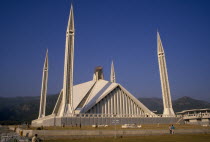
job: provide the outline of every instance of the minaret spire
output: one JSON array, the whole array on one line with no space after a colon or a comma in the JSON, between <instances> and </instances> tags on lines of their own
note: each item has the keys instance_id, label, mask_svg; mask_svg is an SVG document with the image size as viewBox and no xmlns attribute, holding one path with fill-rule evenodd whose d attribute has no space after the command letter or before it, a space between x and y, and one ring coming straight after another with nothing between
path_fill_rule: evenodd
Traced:
<instances>
[{"instance_id":1,"label":"minaret spire","mask_svg":"<svg viewBox=\"0 0 210 142\"><path fill-rule=\"evenodd\" d=\"M161 40L159 33L158 31L157 34L157 49L158 47L157 51L159 66L160 76L162 92L163 102L164 107L163 116L175 116L175 114L172 107L172 103L171 99L170 88L168 79L168 75L167 71L165 55Z\"/></svg>"},{"instance_id":2,"label":"minaret spire","mask_svg":"<svg viewBox=\"0 0 210 142\"><path fill-rule=\"evenodd\" d=\"M116 83L116 78L114 68L114 64L112 60L111 69L110 80L112 83Z\"/></svg>"},{"instance_id":3,"label":"minaret spire","mask_svg":"<svg viewBox=\"0 0 210 142\"><path fill-rule=\"evenodd\" d=\"M73 5L71 4L69 20L68 19L68 24L66 34L65 54L64 69L63 89L63 93L62 106L61 114L59 115L63 116L66 115L70 115L74 113L73 102L73 78L74 60L74 30L75 32L74 25L74 18L73 9Z\"/></svg>"},{"instance_id":4,"label":"minaret spire","mask_svg":"<svg viewBox=\"0 0 210 142\"><path fill-rule=\"evenodd\" d=\"M42 84L41 92L40 101L40 105L39 114L38 118L41 118L45 116L46 104L47 87L48 77L48 51L47 49L45 60L43 69Z\"/></svg>"}]
</instances>

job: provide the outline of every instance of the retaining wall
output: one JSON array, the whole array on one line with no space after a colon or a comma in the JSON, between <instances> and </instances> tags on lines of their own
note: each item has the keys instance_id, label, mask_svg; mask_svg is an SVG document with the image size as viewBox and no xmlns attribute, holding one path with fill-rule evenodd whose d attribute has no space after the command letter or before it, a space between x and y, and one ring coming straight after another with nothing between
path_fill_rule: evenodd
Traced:
<instances>
[{"instance_id":1,"label":"retaining wall","mask_svg":"<svg viewBox=\"0 0 210 142\"><path fill-rule=\"evenodd\" d=\"M59 139L72 138L91 137L114 137L116 133L116 136L135 136L154 135L164 135L169 134L169 131L167 130L140 130L142 129L136 130L127 130L129 129L123 130L81 130L26 130L18 128L16 130L17 133L20 133L21 130L24 136L28 135L30 137L34 136L36 133L42 139L46 140L49 139ZM209 128L205 128L203 129L179 129L175 130L175 134L210 134L210 130ZM13 129L11 126L10 129Z\"/></svg>"},{"instance_id":2,"label":"retaining wall","mask_svg":"<svg viewBox=\"0 0 210 142\"><path fill-rule=\"evenodd\" d=\"M41 126L63 126L61 125L69 126L74 126L79 125L81 124L82 126L93 125L115 125L114 121L118 119L117 123L118 125L127 124L159 124L174 124L178 122L180 123L178 124L182 124L185 122L179 117L148 117L132 118L119 117L115 118L111 117L89 117L64 117L60 118L54 117L55 118L50 117L52 118L46 118L34 120L32 122L32 126L36 127Z\"/></svg>"}]
</instances>

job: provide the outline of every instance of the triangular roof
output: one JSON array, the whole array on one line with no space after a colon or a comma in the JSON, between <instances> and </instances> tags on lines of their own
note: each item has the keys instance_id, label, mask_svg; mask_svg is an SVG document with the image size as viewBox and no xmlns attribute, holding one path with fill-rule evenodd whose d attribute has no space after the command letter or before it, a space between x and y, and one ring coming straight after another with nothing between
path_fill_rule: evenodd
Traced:
<instances>
[{"instance_id":1,"label":"triangular roof","mask_svg":"<svg viewBox=\"0 0 210 142\"><path fill-rule=\"evenodd\" d=\"M119 84L118 83L114 83L104 80L98 80L97 82L93 81L90 81L86 83L80 84L76 86L74 86L74 92L74 98L76 99L74 102L76 101L76 103L74 103L74 106L78 105L86 95L89 92L88 98L86 100L82 109L81 107L81 112L86 112L92 107L96 104L107 95L116 88L119 87L137 104L142 108L145 112L146 113L154 115L154 113L153 113L137 99L129 92ZM82 91L78 91L81 89L82 87ZM77 94L75 94L75 93L79 93ZM74 108L76 108L75 106Z\"/></svg>"},{"instance_id":2,"label":"triangular roof","mask_svg":"<svg viewBox=\"0 0 210 142\"><path fill-rule=\"evenodd\" d=\"M94 80L80 84L74 86L73 89L73 106L75 110L76 110L78 106L83 106L80 108L79 109L81 113L85 113L91 108L95 105L105 97L112 91L116 88L118 87L127 95L143 110L144 110L145 114L154 115L156 115L152 112L137 99L128 91L122 86L120 84L116 83L114 83L104 80L100 79L102 80L94 81ZM82 105L78 105L81 103L82 103ZM62 104L57 104L60 105Z\"/></svg>"},{"instance_id":3,"label":"triangular roof","mask_svg":"<svg viewBox=\"0 0 210 142\"><path fill-rule=\"evenodd\" d=\"M90 94L86 102L85 103L84 107L82 111L84 112L89 109L97 103L102 99L110 92L118 86L118 84L117 83L113 83L105 80L100 80L98 81L97 81Z\"/></svg>"},{"instance_id":4,"label":"triangular roof","mask_svg":"<svg viewBox=\"0 0 210 142\"><path fill-rule=\"evenodd\" d=\"M94 84L96 82L94 81L89 81L87 82L73 86L73 107L76 108L88 92Z\"/></svg>"}]
</instances>

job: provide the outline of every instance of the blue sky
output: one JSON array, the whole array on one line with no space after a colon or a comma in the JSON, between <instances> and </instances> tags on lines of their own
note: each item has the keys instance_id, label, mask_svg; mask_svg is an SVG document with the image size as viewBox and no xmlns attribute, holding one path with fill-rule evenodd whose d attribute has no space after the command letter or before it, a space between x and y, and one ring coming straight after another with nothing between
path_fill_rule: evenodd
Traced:
<instances>
[{"instance_id":1,"label":"blue sky","mask_svg":"<svg viewBox=\"0 0 210 142\"><path fill-rule=\"evenodd\" d=\"M156 33L158 28L162 40L166 56L172 98L175 99L184 96L188 96L199 99L210 100L210 31L210 2L207 0L106 0L73 0L76 33L75 34L75 55L74 84L82 83L92 79L94 68L99 65L103 66L104 70L105 79L109 81L111 61L114 60L117 82L121 84L129 91L137 97L161 97L161 90L157 56ZM71 0L0 0L0 6L0 96L6 97L21 96L36 96L40 95L42 72L46 49L49 48L49 75L48 94L56 94L62 89L63 71L65 40L65 36Z\"/></svg>"}]
</instances>

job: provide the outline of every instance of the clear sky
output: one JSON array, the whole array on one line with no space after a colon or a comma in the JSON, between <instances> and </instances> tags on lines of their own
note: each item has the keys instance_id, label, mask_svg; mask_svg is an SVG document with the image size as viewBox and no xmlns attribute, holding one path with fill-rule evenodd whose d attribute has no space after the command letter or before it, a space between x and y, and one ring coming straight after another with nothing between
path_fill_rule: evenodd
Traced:
<instances>
[{"instance_id":1,"label":"clear sky","mask_svg":"<svg viewBox=\"0 0 210 142\"><path fill-rule=\"evenodd\" d=\"M74 84L82 83L92 79L94 68L99 65L103 66L104 70L105 79L109 81L111 61L114 60L117 82L124 86L125 88L137 97L161 97L161 90L157 54L157 44L156 33L158 28L162 40L165 51L172 98L175 99L184 96L189 96L194 98L210 100L210 0L74 0L73 5L74 5L75 27L76 31L75 36L75 55ZM40 95L42 72L46 50L49 49L49 75L48 94L56 94L61 90L62 86L65 42L65 34L70 8L71 0L0 0L0 96L8 97L19 96L36 96Z\"/></svg>"}]
</instances>

